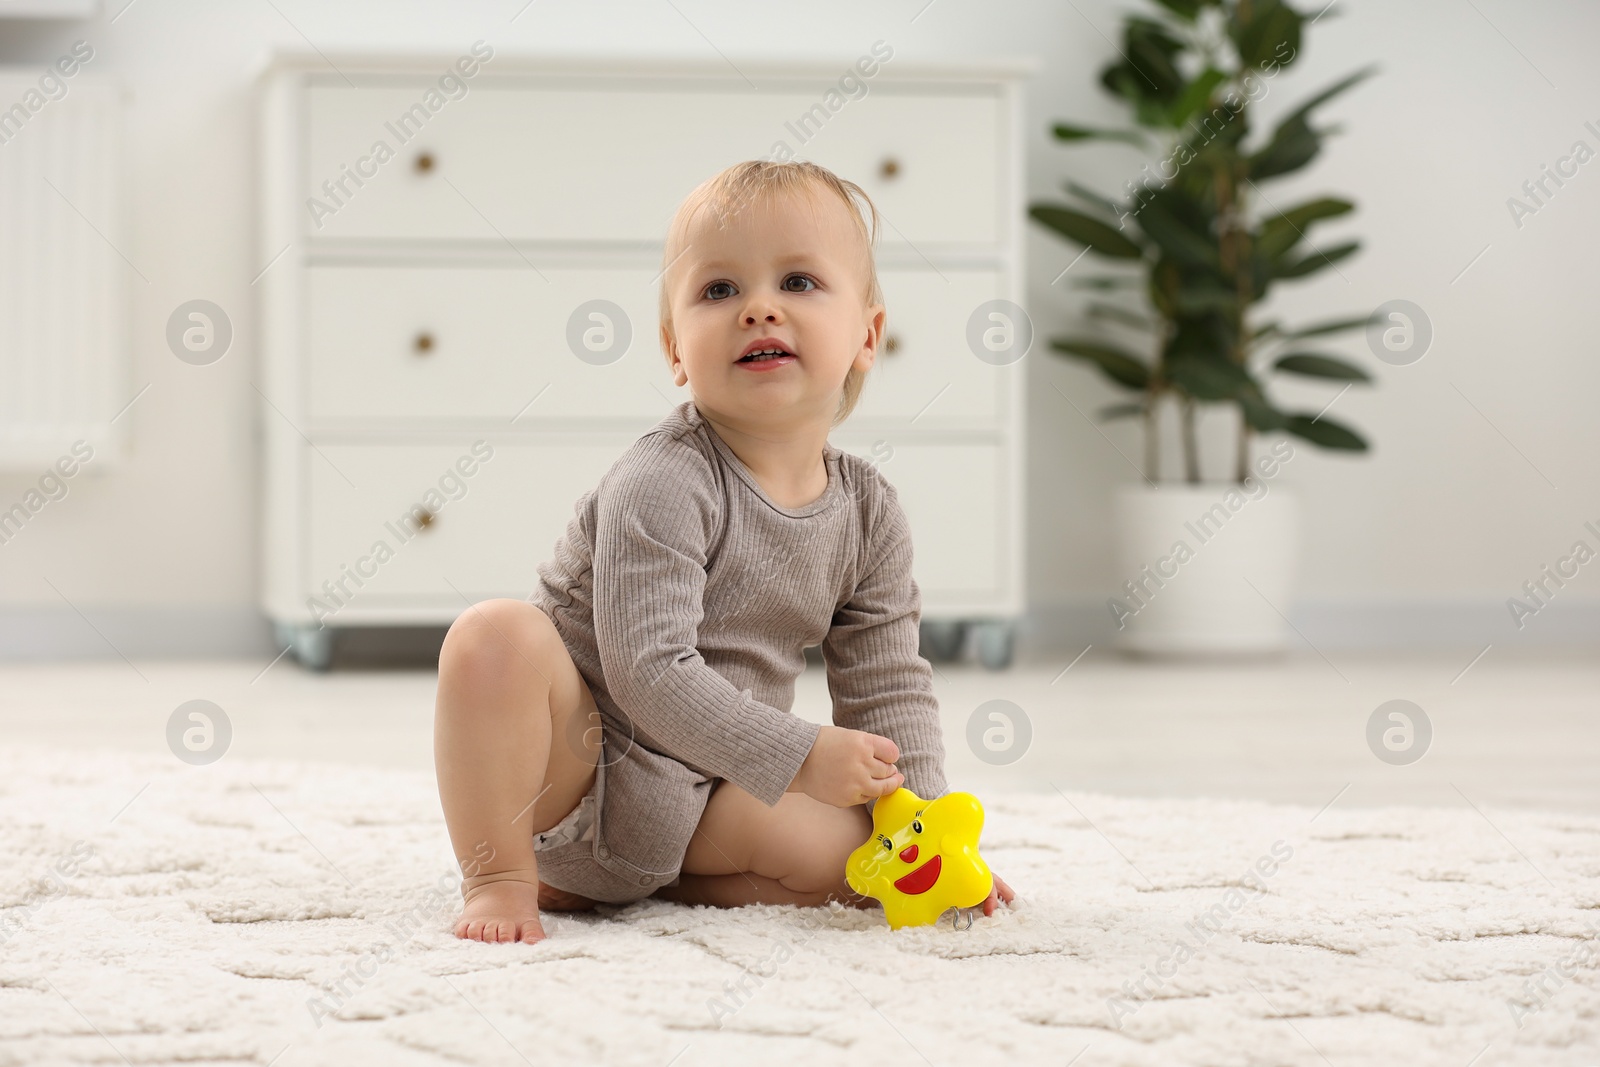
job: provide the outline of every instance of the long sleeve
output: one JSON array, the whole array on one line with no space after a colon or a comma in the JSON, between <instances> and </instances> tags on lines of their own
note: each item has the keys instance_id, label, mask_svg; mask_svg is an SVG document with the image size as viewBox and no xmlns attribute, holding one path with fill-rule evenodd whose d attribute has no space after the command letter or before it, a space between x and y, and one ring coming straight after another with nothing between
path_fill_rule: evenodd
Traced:
<instances>
[{"instance_id":1,"label":"long sleeve","mask_svg":"<svg viewBox=\"0 0 1600 1067\"><path fill-rule=\"evenodd\" d=\"M905 787L925 799L933 799L948 791L944 771L945 753L937 702L933 694L931 666L919 654L920 591L912 576L913 551L909 525L892 484L873 471L881 487L881 502L870 532L871 543L861 578L847 603L837 611L822 647L827 670L835 725L882 735L894 740L901 755L896 767L905 775Z\"/></svg>"},{"instance_id":2,"label":"long sleeve","mask_svg":"<svg viewBox=\"0 0 1600 1067\"><path fill-rule=\"evenodd\" d=\"M605 684L623 712L668 755L708 775L729 780L771 807L782 797L814 744L820 726L754 698L750 689L740 690L706 663L697 648L697 634L703 620L708 554L717 528L718 508L711 469L695 450L666 436L647 436L603 484L597 499L593 575L595 636Z\"/></svg>"}]
</instances>

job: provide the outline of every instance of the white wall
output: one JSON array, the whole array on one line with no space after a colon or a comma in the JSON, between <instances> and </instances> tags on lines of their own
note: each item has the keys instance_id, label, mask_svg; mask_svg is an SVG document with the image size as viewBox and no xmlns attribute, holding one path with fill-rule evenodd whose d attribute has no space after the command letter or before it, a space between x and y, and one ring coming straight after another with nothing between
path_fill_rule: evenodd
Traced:
<instances>
[{"instance_id":1,"label":"white wall","mask_svg":"<svg viewBox=\"0 0 1600 1067\"><path fill-rule=\"evenodd\" d=\"M1346 129L1307 172L1264 190L1278 204L1321 192L1352 196L1360 210L1313 236L1320 243L1359 235L1363 253L1278 298L1272 312L1300 322L1410 298L1431 315L1436 337L1427 358L1409 368L1378 365L1353 337L1338 344L1377 371L1377 387L1351 389L1332 409L1375 441L1375 452L1358 459L1302 450L1280 479L1306 501L1304 596L1292 614L1310 638L1331 643L1543 642L1600 636L1600 562L1589 565L1521 634L1511 625L1504 601L1581 537L1600 547L1582 523L1600 520L1600 423L1593 417L1600 376L1593 337L1594 237L1600 233L1600 160L1589 165L1518 230L1505 201L1580 138L1599 150L1600 76L1589 53L1600 32L1600 9L1494 0L1408 0L1403 4L1358 3L1312 27L1300 63L1273 82L1257 125L1350 70L1377 61L1383 72L1320 113ZM123 470L79 479L0 553L0 637L6 650L114 654L96 630L127 653L266 650L266 632L255 613L257 534L252 281L270 256L253 245L254 123L251 74L267 47L458 49L481 37L503 50L729 57L758 74L762 54L853 58L881 37L903 58L1034 55L1041 69L1030 90L1030 195L1056 198L1066 176L1113 191L1144 162L1132 148L1058 146L1046 131L1058 118L1119 125L1124 115L1095 84L1124 6L1096 0L994 4L965 0L753 6L718 0L464 3L213 0L109 0L110 10L90 23L0 21L0 63L41 67L82 37L97 51L89 69L121 79L132 91L125 139L129 222L121 250L150 282L132 279L133 383L151 386L130 412L134 455ZM1135 476L1111 445L1056 394L1051 382L1087 412L1113 395L1092 374L1049 353L1040 342L1030 363L1029 582L1039 633L1064 641L1102 632L1110 619L1100 605L1124 575L1113 574L1107 523L1110 487ZM233 351L209 368L184 365L166 349L162 330L173 307L202 296L226 308L237 332ZM1042 338L1084 327L1065 285L1050 284L1077 252L1030 224L1030 307ZM1316 410L1337 390L1304 386L1279 395ZM0 505L19 499L32 477L0 476ZM1105 430L1126 454L1140 454L1133 427ZM1226 473L1218 448L1207 474Z\"/></svg>"}]
</instances>

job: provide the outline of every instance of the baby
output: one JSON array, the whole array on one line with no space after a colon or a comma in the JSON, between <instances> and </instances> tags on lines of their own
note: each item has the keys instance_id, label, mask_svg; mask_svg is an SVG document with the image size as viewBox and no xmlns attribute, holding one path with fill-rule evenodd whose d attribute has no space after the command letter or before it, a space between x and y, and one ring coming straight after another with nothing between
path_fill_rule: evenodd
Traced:
<instances>
[{"instance_id":1,"label":"baby","mask_svg":"<svg viewBox=\"0 0 1600 1067\"><path fill-rule=\"evenodd\" d=\"M929 664L917 655L921 592L912 578L912 542L896 491L871 463L828 444L828 431L850 415L877 354L886 320L872 253L879 215L861 188L812 163L752 161L733 166L697 187L679 208L667 232L661 279L661 340L672 375L694 395L638 440L583 498L529 600L495 599L473 605L450 628L440 654L434 747L442 807L465 879L457 936L490 942L541 941L540 910L572 910L651 897L726 907L757 903L877 905L845 884L846 859L872 832L871 806L903 785L927 800L945 793L944 750ZM821 645L836 725L820 726L789 713L806 646ZM1015 895L997 876L983 914Z\"/></svg>"}]
</instances>

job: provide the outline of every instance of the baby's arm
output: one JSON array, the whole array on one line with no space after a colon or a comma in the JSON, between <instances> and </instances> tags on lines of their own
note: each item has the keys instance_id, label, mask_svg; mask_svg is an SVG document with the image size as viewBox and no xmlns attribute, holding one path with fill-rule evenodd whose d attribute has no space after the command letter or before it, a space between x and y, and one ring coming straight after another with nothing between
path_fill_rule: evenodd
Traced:
<instances>
[{"instance_id":1,"label":"baby's arm","mask_svg":"<svg viewBox=\"0 0 1600 1067\"><path fill-rule=\"evenodd\" d=\"M710 776L726 779L771 807L784 795L812 748L821 726L755 699L748 689L741 691L706 664L696 646L702 617L708 553L716 525L718 504L704 459L687 444L662 435L650 435L642 439L607 477L597 497L593 584L595 628L605 687L634 725L665 753Z\"/></svg>"},{"instance_id":2,"label":"baby's arm","mask_svg":"<svg viewBox=\"0 0 1600 1067\"><path fill-rule=\"evenodd\" d=\"M913 551L909 525L892 484L876 475L881 500L871 530L861 578L849 600L835 614L832 626L822 645L836 725L886 736L897 744L901 756L896 766L905 776L905 787L925 799L933 799L948 791L944 773L945 754L937 702L933 694L931 666L919 654L920 591L912 576Z\"/></svg>"}]
</instances>

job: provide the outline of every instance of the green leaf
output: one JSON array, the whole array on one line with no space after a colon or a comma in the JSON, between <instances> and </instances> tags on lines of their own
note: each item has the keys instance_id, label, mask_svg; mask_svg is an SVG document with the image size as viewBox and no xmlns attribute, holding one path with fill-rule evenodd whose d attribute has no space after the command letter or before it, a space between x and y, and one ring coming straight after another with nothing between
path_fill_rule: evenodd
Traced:
<instances>
[{"instance_id":1,"label":"green leaf","mask_svg":"<svg viewBox=\"0 0 1600 1067\"><path fill-rule=\"evenodd\" d=\"M1125 213L1121 204L1095 191L1072 180L1068 180L1063 184L1066 191L1086 202L1095 205L1120 219Z\"/></svg>"},{"instance_id":2,"label":"green leaf","mask_svg":"<svg viewBox=\"0 0 1600 1067\"><path fill-rule=\"evenodd\" d=\"M1322 137L1334 130L1315 131L1309 126L1308 118L1312 110L1376 72L1377 67L1368 67L1355 72L1312 97L1282 119L1264 147L1249 158L1249 176L1258 180L1289 173L1306 165L1318 154Z\"/></svg>"},{"instance_id":3,"label":"green leaf","mask_svg":"<svg viewBox=\"0 0 1600 1067\"><path fill-rule=\"evenodd\" d=\"M1250 428L1258 432L1267 432L1284 429L1288 417L1273 407L1259 391L1252 389L1241 393L1237 398L1246 423Z\"/></svg>"},{"instance_id":4,"label":"green leaf","mask_svg":"<svg viewBox=\"0 0 1600 1067\"><path fill-rule=\"evenodd\" d=\"M1305 229L1316 221L1339 216L1353 211L1354 205L1350 201L1329 197L1324 197L1304 203L1267 219L1262 225L1257 247L1265 255L1275 260L1296 244L1304 235Z\"/></svg>"},{"instance_id":5,"label":"green leaf","mask_svg":"<svg viewBox=\"0 0 1600 1067\"><path fill-rule=\"evenodd\" d=\"M1133 288L1143 284L1144 279L1135 273L1121 276L1095 275L1075 276L1068 284L1074 288L1082 288L1106 291L1122 288Z\"/></svg>"},{"instance_id":6,"label":"green leaf","mask_svg":"<svg viewBox=\"0 0 1600 1067\"><path fill-rule=\"evenodd\" d=\"M1339 359L1316 353L1297 352L1282 356L1274 362L1273 367L1277 370L1311 377L1349 381L1369 382L1372 378L1360 367Z\"/></svg>"},{"instance_id":7,"label":"green leaf","mask_svg":"<svg viewBox=\"0 0 1600 1067\"><path fill-rule=\"evenodd\" d=\"M1134 105L1138 122L1147 126L1165 126L1170 107L1188 82L1178 70L1175 57L1186 49L1185 43L1175 38L1165 25L1155 20L1135 15L1125 18L1120 59L1102 70L1101 83L1111 92Z\"/></svg>"},{"instance_id":8,"label":"green leaf","mask_svg":"<svg viewBox=\"0 0 1600 1067\"><path fill-rule=\"evenodd\" d=\"M1088 305L1088 314L1092 317L1109 319L1138 329L1150 329L1155 325L1149 318L1128 309L1096 301Z\"/></svg>"},{"instance_id":9,"label":"green leaf","mask_svg":"<svg viewBox=\"0 0 1600 1067\"><path fill-rule=\"evenodd\" d=\"M1263 66L1275 59L1281 64L1288 65L1297 56L1301 42L1302 16L1278 0L1260 0L1248 8L1251 13L1250 21L1238 23L1236 10L1234 24L1230 29L1243 65L1249 67Z\"/></svg>"},{"instance_id":10,"label":"green leaf","mask_svg":"<svg viewBox=\"0 0 1600 1067\"><path fill-rule=\"evenodd\" d=\"M1083 245L1100 254L1115 258L1130 259L1142 258L1143 249L1116 229L1107 224L1075 210L1054 205L1036 204L1029 208L1029 216L1069 239Z\"/></svg>"},{"instance_id":11,"label":"green leaf","mask_svg":"<svg viewBox=\"0 0 1600 1067\"><path fill-rule=\"evenodd\" d=\"M1133 216L1140 229L1168 255L1178 262L1195 266L1215 267L1218 261L1217 247L1208 234L1196 231L1190 221L1199 211L1169 190L1164 189L1154 192Z\"/></svg>"},{"instance_id":12,"label":"green leaf","mask_svg":"<svg viewBox=\"0 0 1600 1067\"><path fill-rule=\"evenodd\" d=\"M1121 418L1138 416L1142 417L1145 413L1145 405L1137 402L1130 402L1107 405L1102 407L1095 413L1102 421L1109 421Z\"/></svg>"},{"instance_id":13,"label":"green leaf","mask_svg":"<svg viewBox=\"0 0 1600 1067\"><path fill-rule=\"evenodd\" d=\"M1202 7L1214 5L1215 0L1155 0L1153 1L1187 21L1193 22Z\"/></svg>"},{"instance_id":14,"label":"green leaf","mask_svg":"<svg viewBox=\"0 0 1600 1067\"><path fill-rule=\"evenodd\" d=\"M1174 104L1169 114L1170 122L1174 128L1182 127L1194 114L1208 103L1212 92L1218 85L1227 80L1227 74L1214 68L1208 68L1189 84L1183 94Z\"/></svg>"},{"instance_id":15,"label":"green leaf","mask_svg":"<svg viewBox=\"0 0 1600 1067\"><path fill-rule=\"evenodd\" d=\"M1303 116L1286 120L1277 127L1266 145L1247 159L1248 174L1252 180L1263 180L1292 172L1306 166L1320 151L1320 138Z\"/></svg>"},{"instance_id":16,"label":"green leaf","mask_svg":"<svg viewBox=\"0 0 1600 1067\"><path fill-rule=\"evenodd\" d=\"M1314 273L1348 257L1359 249L1359 241L1351 241L1325 250L1314 252L1297 261L1279 266L1273 272L1273 277L1281 279L1298 278Z\"/></svg>"},{"instance_id":17,"label":"green leaf","mask_svg":"<svg viewBox=\"0 0 1600 1067\"><path fill-rule=\"evenodd\" d=\"M1284 334L1284 339L1288 340L1325 335L1352 329L1364 327L1374 320L1374 316L1368 316L1325 321Z\"/></svg>"},{"instance_id":18,"label":"green leaf","mask_svg":"<svg viewBox=\"0 0 1600 1067\"><path fill-rule=\"evenodd\" d=\"M1285 122L1297 119L1305 120L1312 110L1378 71L1376 66L1369 66L1355 72L1325 89L1308 100L1285 118Z\"/></svg>"},{"instance_id":19,"label":"green leaf","mask_svg":"<svg viewBox=\"0 0 1600 1067\"><path fill-rule=\"evenodd\" d=\"M1097 366L1110 378L1120 384L1135 389L1145 389L1149 380L1149 371L1145 364L1123 349L1095 340L1066 338L1050 340L1051 348L1070 356L1087 361Z\"/></svg>"},{"instance_id":20,"label":"green leaf","mask_svg":"<svg viewBox=\"0 0 1600 1067\"><path fill-rule=\"evenodd\" d=\"M1324 197L1309 201L1269 218L1265 225L1269 227L1285 225L1301 228L1313 221L1345 214L1353 210L1354 206L1353 202L1332 197Z\"/></svg>"},{"instance_id":21,"label":"green leaf","mask_svg":"<svg viewBox=\"0 0 1600 1067\"><path fill-rule=\"evenodd\" d=\"M1290 433L1325 448L1352 451L1367 451L1367 442L1352 430L1328 418L1318 418L1302 414L1288 415L1283 429Z\"/></svg>"},{"instance_id":22,"label":"green leaf","mask_svg":"<svg viewBox=\"0 0 1600 1067\"><path fill-rule=\"evenodd\" d=\"M1253 382L1243 368L1227 360L1206 358L1195 356L1180 356L1166 360L1165 376L1191 396L1201 400L1220 400L1233 399L1241 390L1254 386Z\"/></svg>"},{"instance_id":23,"label":"green leaf","mask_svg":"<svg viewBox=\"0 0 1600 1067\"><path fill-rule=\"evenodd\" d=\"M1231 313L1237 302L1237 293L1214 283L1201 280L1191 280L1181 283L1174 299L1179 313L1190 315L1212 312Z\"/></svg>"},{"instance_id":24,"label":"green leaf","mask_svg":"<svg viewBox=\"0 0 1600 1067\"><path fill-rule=\"evenodd\" d=\"M1105 140L1123 142L1139 147L1148 147L1149 141L1145 134L1136 130L1107 130L1062 123L1053 124L1052 131L1057 140L1068 142L1095 140Z\"/></svg>"}]
</instances>

